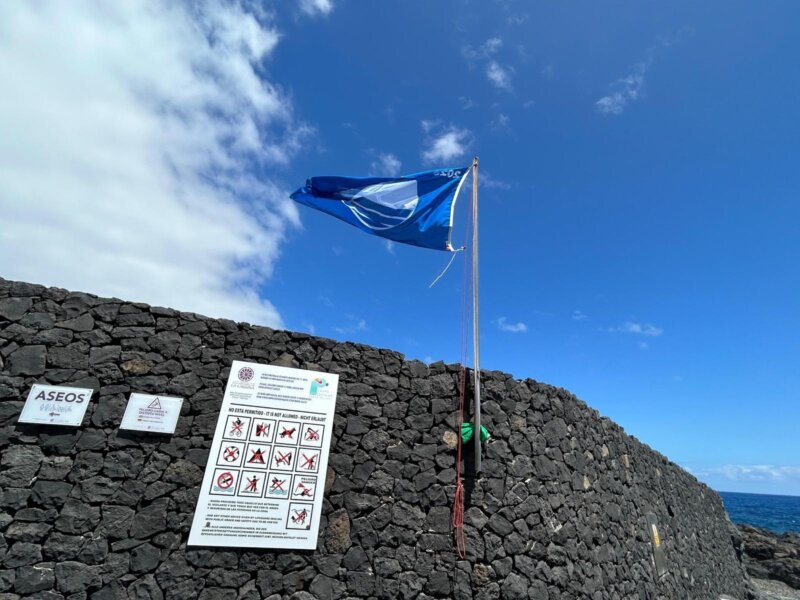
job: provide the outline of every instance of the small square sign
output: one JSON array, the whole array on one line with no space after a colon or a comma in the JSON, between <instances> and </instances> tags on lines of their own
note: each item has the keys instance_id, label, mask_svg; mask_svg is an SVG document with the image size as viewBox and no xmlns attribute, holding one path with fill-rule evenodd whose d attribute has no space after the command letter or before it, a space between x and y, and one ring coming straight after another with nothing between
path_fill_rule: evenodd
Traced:
<instances>
[{"instance_id":1,"label":"small square sign","mask_svg":"<svg viewBox=\"0 0 800 600\"><path fill-rule=\"evenodd\" d=\"M233 496L237 488L237 482L239 475L239 470L215 469L214 472L209 493L213 495L226 495Z\"/></svg>"},{"instance_id":2,"label":"small square sign","mask_svg":"<svg viewBox=\"0 0 800 600\"><path fill-rule=\"evenodd\" d=\"M297 471L303 473L314 473L318 472L319 466L320 450L317 450L301 448L297 460Z\"/></svg>"},{"instance_id":3,"label":"small square sign","mask_svg":"<svg viewBox=\"0 0 800 600\"><path fill-rule=\"evenodd\" d=\"M244 457L244 461L243 465L248 468L261 468L266 469L268 465L270 457L270 445L251 443L247 445L247 449Z\"/></svg>"},{"instance_id":4,"label":"small square sign","mask_svg":"<svg viewBox=\"0 0 800 600\"><path fill-rule=\"evenodd\" d=\"M120 425L120 429L134 430L158 433L172 434L175 430L183 402L183 398L163 396L156 396L137 393L131 393L124 416Z\"/></svg>"},{"instance_id":5,"label":"small square sign","mask_svg":"<svg viewBox=\"0 0 800 600\"><path fill-rule=\"evenodd\" d=\"M229 416L226 421L222 437L225 439L236 440L245 440L247 439L250 422L250 417Z\"/></svg>"},{"instance_id":6,"label":"small square sign","mask_svg":"<svg viewBox=\"0 0 800 600\"><path fill-rule=\"evenodd\" d=\"M241 467L245 454L245 444L237 442L225 442L220 447L219 455L217 461L217 465L229 467Z\"/></svg>"},{"instance_id":7,"label":"small square sign","mask_svg":"<svg viewBox=\"0 0 800 600\"><path fill-rule=\"evenodd\" d=\"M311 517L313 509L313 504L308 504L294 503L294 502L289 505L286 527L288 529L295 529L306 530L310 528L311 522Z\"/></svg>"},{"instance_id":8,"label":"small square sign","mask_svg":"<svg viewBox=\"0 0 800 600\"><path fill-rule=\"evenodd\" d=\"M313 501L315 496L317 483L317 476L311 476L295 475L294 477L291 498L293 500L298 500Z\"/></svg>"},{"instance_id":9,"label":"small square sign","mask_svg":"<svg viewBox=\"0 0 800 600\"><path fill-rule=\"evenodd\" d=\"M276 426L275 420L267 419L254 419L250 435L250 441L257 442L271 443L274 438Z\"/></svg>"},{"instance_id":10,"label":"small square sign","mask_svg":"<svg viewBox=\"0 0 800 600\"><path fill-rule=\"evenodd\" d=\"M259 497L262 495L266 473L254 471L249 471L245 470L242 473L239 485L238 496L254 496Z\"/></svg>"},{"instance_id":11,"label":"small square sign","mask_svg":"<svg viewBox=\"0 0 800 600\"><path fill-rule=\"evenodd\" d=\"M265 498L284 499L289 497L292 485L292 475L286 473L274 472L269 472L265 493Z\"/></svg>"},{"instance_id":12,"label":"small square sign","mask_svg":"<svg viewBox=\"0 0 800 600\"><path fill-rule=\"evenodd\" d=\"M299 437L300 424L298 422L286 421L280 421L278 424L277 437L276 442L282 444L296 444Z\"/></svg>"},{"instance_id":13,"label":"small square sign","mask_svg":"<svg viewBox=\"0 0 800 600\"><path fill-rule=\"evenodd\" d=\"M301 430L300 445L303 446L321 448L322 446L324 434L324 425L320 424L307 423L303 423Z\"/></svg>"},{"instance_id":14,"label":"small square sign","mask_svg":"<svg viewBox=\"0 0 800 600\"><path fill-rule=\"evenodd\" d=\"M270 465L271 469L282 471L292 471L295 463L297 450L293 447L289 447L275 446Z\"/></svg>"},{"instance_id":15,"label":"small square sign","mask_svg":"<svg viewBox=\"0 0 800 600\"><path fill-rule=\"evenodd\" d=\"M19 418L19 423L28 423L67 426L75 427L80 426L93 393L93 389L78 388L40 384L33 384Z\"/></svg>"}]
</instances>

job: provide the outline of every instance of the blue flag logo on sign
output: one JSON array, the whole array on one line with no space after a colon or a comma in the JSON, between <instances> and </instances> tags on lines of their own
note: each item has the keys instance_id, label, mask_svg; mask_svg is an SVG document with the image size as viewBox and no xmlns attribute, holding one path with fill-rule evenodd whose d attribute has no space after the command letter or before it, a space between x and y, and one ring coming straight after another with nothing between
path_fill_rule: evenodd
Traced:
<instances>
[{"instance_id":1,"label":"blue flag logo on sign","mask_svg":"<svg viewBox=\"0 0 800 600\"><path fill-rule=\"evenodd\" d=\"M393 178L368 177L364 178L330 176L312 177L306 184L291 195L293 200L334 216L368 233L397 242L439 250L452 251L451 234L455 201L468 172L469 168L439 169Z\"/></svg>"}]
</instances>

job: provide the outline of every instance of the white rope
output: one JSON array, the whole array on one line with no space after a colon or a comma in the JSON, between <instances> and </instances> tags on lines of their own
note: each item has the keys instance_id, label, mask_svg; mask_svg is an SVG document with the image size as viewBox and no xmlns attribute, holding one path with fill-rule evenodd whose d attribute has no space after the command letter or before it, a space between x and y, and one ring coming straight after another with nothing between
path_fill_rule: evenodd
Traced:
<instances>
[{"instance_id":1,"label":"white rope","mask_svg":"<svg viewBox=\"0 0 800 600\"><path fill-rule=\"evenodd\" d=\"M451 258L447 265L444 269L434 280L429 286L429 289L433 287L444 275L450 267L456 256L458 252L464 251L465 247L463 246L459 248L454 250L453 250Z\"/></svg>"}]
</instances>

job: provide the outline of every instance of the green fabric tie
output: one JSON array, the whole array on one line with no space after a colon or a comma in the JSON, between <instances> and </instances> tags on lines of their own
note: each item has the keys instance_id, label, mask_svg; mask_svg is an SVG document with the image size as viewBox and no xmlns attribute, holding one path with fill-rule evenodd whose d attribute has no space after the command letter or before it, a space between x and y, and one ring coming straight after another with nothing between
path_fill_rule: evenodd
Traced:
<instances>
[{"instance_id":1,"label":"green fabric tie","mask_svg":"<svg viewBox=\"0 0 800 600\"><path fill-rule=\"evenodd\" d=\"M474 434L474 423L463 422L461 428L461 438L463 443L469 442L472 438ZM480 437L481 441L486 442L490 437L488 430L483 426L481 426Z\"/></svg>"}]
</instances>

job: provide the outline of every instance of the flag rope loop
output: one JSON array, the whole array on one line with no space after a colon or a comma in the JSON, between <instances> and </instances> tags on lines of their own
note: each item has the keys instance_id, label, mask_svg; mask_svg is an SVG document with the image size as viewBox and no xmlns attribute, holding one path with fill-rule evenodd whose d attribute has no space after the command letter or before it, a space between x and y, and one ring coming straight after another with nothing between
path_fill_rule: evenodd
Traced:
<instances>
[{"instance_id":1,"label":"flag rope loop","mask_svg":"<svg viewBox=\"0 0 800 600\"><path fill-rule=\"evenodd\" d=\"M444 269L433 281L429 286L429 289L433 287L445 274L452 264L458 252L464 251L466 247L462 246L462 247L456 249L452 251L452 255L447 265Z\"/></svg>"}]
</instances>

